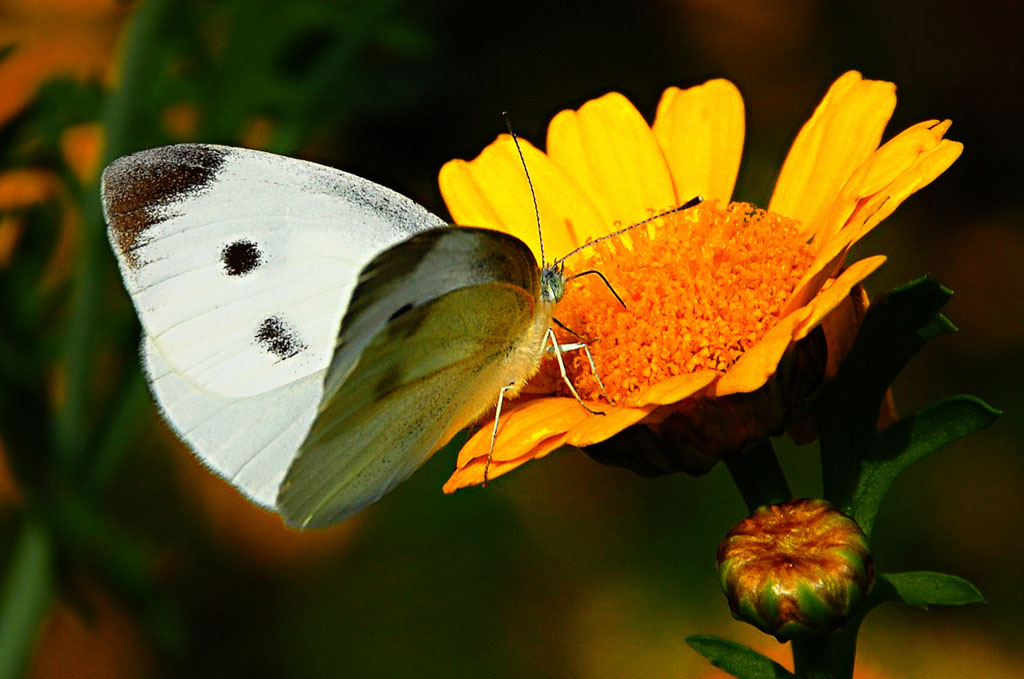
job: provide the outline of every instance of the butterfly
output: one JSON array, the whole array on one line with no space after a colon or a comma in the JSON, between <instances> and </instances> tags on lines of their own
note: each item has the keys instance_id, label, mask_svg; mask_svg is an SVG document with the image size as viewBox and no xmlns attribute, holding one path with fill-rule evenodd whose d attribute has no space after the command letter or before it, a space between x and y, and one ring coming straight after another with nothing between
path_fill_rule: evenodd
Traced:
<instances>
[{"instance_id":1,"label":"butterfly","mask_svg":"<svg viewBox=\"0 0 1024 679\"><path fill-rule=\"evenodd\" d=\"M543 354L584 347L585 342L559 346L551 329L553 311L565 288L564 265L539 266L528 245L510 235L489 229L451 226L404 196L360 177L313 163L254 150L202 144L181 144L142 151L116 160L103 172L101 193L109 240L142 327L141 357L151 390L165 419L203 462L258 504L280 513L286 523L299 527L322 527L344 520L398 485L459 431L518 391L536 371Z\"/></svg>"}]
</instances>

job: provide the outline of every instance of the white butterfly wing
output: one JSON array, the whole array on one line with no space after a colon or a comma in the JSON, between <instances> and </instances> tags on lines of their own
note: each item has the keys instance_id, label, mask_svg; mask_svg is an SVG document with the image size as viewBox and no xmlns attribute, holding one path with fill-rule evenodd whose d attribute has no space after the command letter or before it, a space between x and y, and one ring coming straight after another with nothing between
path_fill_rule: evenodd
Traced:
<instances>
[{"instance_id":1,"label":"white butterfly wing","mask_svg":"<svg viewBox=\"0 0 1024 679\"><path fill-rule=\"evenodd\" d=\"M250 397L228 398L197 388L170 367L146 336L142 344L142 358L152 391L165 417L180 438L199 454L200 459L215 472L236 486L254 502L275 511L278 489L289 465L314 420L322 393L322 372L315 373L270 391Z\"/></svg>"},{"instance_id":2,"label":"white butterfly wing","mask_svg":"<svg viewBox=\"0 0 1024 679\"><path fill-rule=\"evenodd\" d=\"M224 397L246 397L264 393L324 369L330 360L337 329L361 269L379 251L417 232L444 222L403 196L361 178L315 164L256 151L205 145L176 145L141 152L117 160L104 171L102 193L110 240L146 333L171 368L199 388Z\"/></svg>"},{"instance_id":3,"label":"white butterfly wing","mask_svg":"<svg viewBox=\"0 0 1024 679\"><path fill-rule=\"evenodd\" d=\"M177 145L145 151L116 160L103 172L102 197L110 241L144 330L142 351L152 390L167 420L205 463L260 504L273 508L279 484L316 415L340 323L363 266L379 252L419 231L443 225L441 220L407 198L364 179L312 163L251 150L205 145Z\"/></svg>"}]
</instances>

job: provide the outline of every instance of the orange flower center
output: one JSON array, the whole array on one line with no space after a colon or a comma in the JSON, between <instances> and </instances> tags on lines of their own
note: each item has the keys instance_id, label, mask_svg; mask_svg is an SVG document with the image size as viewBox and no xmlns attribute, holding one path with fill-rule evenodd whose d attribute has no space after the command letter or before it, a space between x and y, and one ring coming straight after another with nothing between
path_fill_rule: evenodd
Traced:
<instances>
[{"instance_id":1,"label":"orange flower center","mask_svg":"<svg viewBox=\"0 0 1024 679\"><path fill-rule=\"evenodd\" d=\"M739 202L723 209L707 203L664 219L649 232L643 226L620 238L599 243L572 262L578 270L594 269L602 272L628 306L624 310L598 276L588 276L569 282L555 313L556 318L579 335L597 340L589 343L597 370L610 396L617 402L667 378L704 369L725 372L779 320L782 307L813 260L814 254L792 220ZM565 353L566 370L583 399L600 399L602 394L583 351ZM556 361L548 360L542 367L543 380L560 380ZM565 331L557 331L562 343L580 341ZM559 393L570 393L562 383Z\"/></svg>"}]
</instances>

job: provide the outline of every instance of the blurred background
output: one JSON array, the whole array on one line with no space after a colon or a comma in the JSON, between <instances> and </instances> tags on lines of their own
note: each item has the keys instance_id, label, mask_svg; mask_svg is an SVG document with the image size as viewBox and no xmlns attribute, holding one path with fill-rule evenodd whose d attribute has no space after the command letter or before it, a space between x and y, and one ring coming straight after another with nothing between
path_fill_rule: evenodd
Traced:
<instances>
[{"instance_id":1,"label":"blurred background","mask_svg":"<svg viewBox=\"0 0 1024 679\"><path fill-rule=\"evenodd\" d=\"M950 447L906 473L881 510L873 542L879 571L938 570L966 576L980 587L989 605L927 612L886 606L871 614L862 630L860 677L1019 677L1024 616L1024 463L1019 442L1024 438L1024 230L1020 188L1024 182L1022 9L1012 2L755 3L700 0L478 3L470 0L222 1L0 0L0 584L0 676L15 676L23 662L31 677L258 676L713 677L716 673L683 642L691 633L719 634L783 658L789 650L731 619L717 584L713 552L727 529L745 515L744 505L721 465L706 476L643 479L564 450L490 485L444 497L439 489L454 465L454 449L444 450L398 490L339 528L308 535L290 531L201 468L159 419L138 369L138 328L104 236L96 183L104 161L158 144L193 140L264 148L340 167L387 185L445 216L435 177L446 159L473 157L502 130L501 111L508 110L522 135L540 145L553 114L611 90L624 92L650 120L662 90L724 76L739 85L747 106L747 140L736 198L765 205L789 143L835 77L851 68L898 84L899 104L887 136L923 119L950 118L966 152L950 171L913 198L859 247L861 255L884 251L890 262L867 285L873 295L927 273L957 291L945 312L961 329L928 345L896 384L896 402L904 413L951 393L971 392L1007 412L995 426ZM815 447L776 445L797 494L820 493Z\"/></svg>"}]
</instances>

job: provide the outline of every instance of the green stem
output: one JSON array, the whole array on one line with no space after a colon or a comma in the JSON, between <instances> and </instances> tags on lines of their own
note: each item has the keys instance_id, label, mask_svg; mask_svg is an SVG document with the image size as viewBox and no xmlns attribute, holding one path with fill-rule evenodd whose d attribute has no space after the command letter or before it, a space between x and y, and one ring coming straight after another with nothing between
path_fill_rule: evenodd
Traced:
<instances>
[{"instance_id":1,"label":"green stem","mask_svg":"<svg viewBox=\"0 0 1024 679\"><path fill-rule=\"evenodd\" d=\"M27 519L23 524L13 554L0 596L0 679L14 679L22 676L34 646L37 631L52 598L53 562L52 546L49 537L41 525Z\"/></svg>"},{"instance_id":2,"label":"green stem","mask_svg":"<svg viewBox=\"0 0 1024 679\"><path fill-rule=\"evenodd\" d=\"M754 447L742 453L726 457L725 463L750 511L767 504L777 504L793 498L769 439L765 439ZM854 620L839 632L792 641L792 648L796 676L800 679L851 679L856 651L856 639L860 621Z\"/></svg>"},{"instance_id":3,"label":"green stem","mask_svg":"<svg viewBox=\"0 0 1024 679\"><path fill-rule=\"evenodd\" d=\"M765 439L747 451L726 457L725 462L748 508L751 512L762 505L779 504L793 497L769 439ZM792 641L792 648L796 676L800 679L851 679L856 649L856 639L860 621L854 619L840 632Z\"/></svg>"},{"instance_id":4,"label":"green stem","mask_svg":"<svg viewBox=\"0 0 1024 679\"><path fill-rule=\"evenodd\" d=\"M852 679L856 649L856 641L860 623L859 619L850 621L843 630L830 634L811 637L792 641L792 651L796 676L800 679Z\"/></svg>"},{"instance_id":5,"label":"green stem","mask_svg":"<svg viewBox=\"0 0 1024 679\"><path fill-rule=\"evenodd\" d=\"M778 504L792 498L792 494L769 439L765 438L752 448L726 457L724 461L750 511L767 504Z\"/></svg>"}]
</instances>

